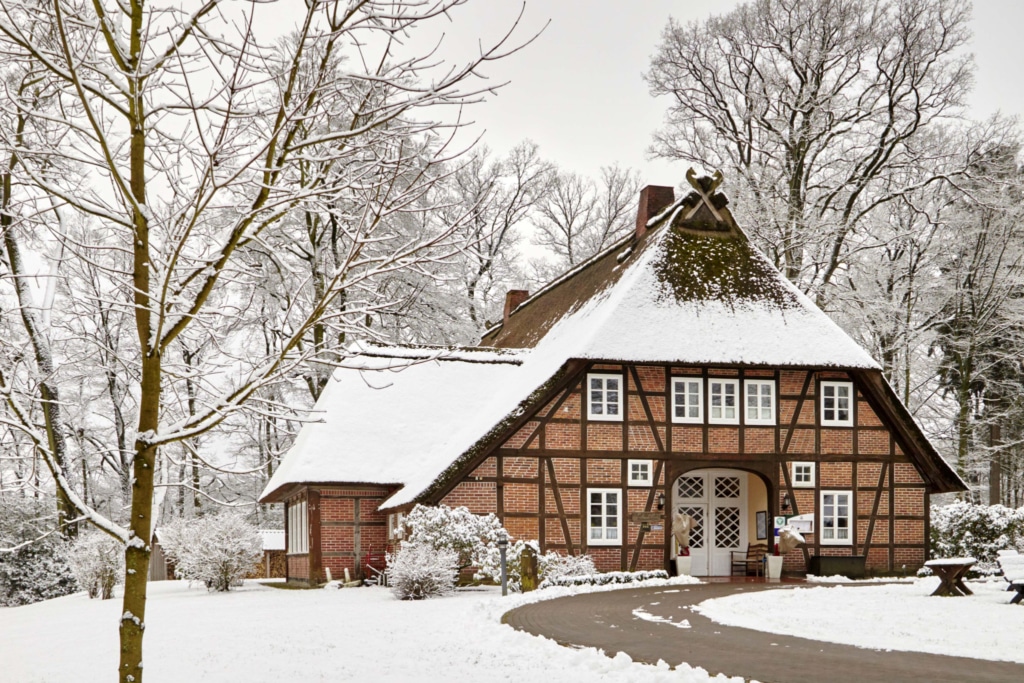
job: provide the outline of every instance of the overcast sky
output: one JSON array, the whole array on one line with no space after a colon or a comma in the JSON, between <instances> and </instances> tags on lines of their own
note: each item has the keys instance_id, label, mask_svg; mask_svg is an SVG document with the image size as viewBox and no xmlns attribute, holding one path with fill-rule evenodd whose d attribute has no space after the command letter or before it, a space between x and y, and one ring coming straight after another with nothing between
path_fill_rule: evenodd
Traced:
<instances>
[{"instance_id":1,"label":"overcast sky","mask_svg":"<svg viewBox=\"0 0 1024 683\"><path fill-rule=\"evenodd\" d=\"M669 15L681 20L702 19L712 11L721 13L739 4L737 0L698 2L691 0L632 0L623 3L606 0L530 0L526 6L520 34L526 36L550 22L541 35L522 51L486 69L495 82L510 81L497 95L468 112L485 142L497 151L504 151L527 137L539 143L543 156L570 170L595 175L601 166L616 163L641 169L644 183L676 185L686 172L677 164L645 159L652 132L660 125L667 102L650 97L642 78ZM1024 116L1024 60L1019 28L1024 24L1024 3L1007 0L974 0L973 45L977 68L971 115L981 119L997 111ZM513 21L523 6L522 0L474 0L453 14L446 39L467 49L475 46L477 38L494 41Z\"/></svg>"}]
</instances>

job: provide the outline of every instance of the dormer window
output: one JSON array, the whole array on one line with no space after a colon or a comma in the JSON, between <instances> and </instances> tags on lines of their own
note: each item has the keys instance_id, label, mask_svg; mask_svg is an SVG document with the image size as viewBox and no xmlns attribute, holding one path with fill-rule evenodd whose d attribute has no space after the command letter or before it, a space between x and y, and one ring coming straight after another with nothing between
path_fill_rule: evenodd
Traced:
<instances>
[{"instance_id":1,"label":"dormer window","mask_svg":"<svg viewBox=\"0 0 1024 683\"><path fill-rule=\"evenodd\" d=\"M822 381L820 386L821 392L821 426L846 427L853 427L853 384L850 382Z\"/></svg>"},{"instance_id":2,"label":"dormer window","mask_svg":"<svg viewBox=\"0 0 1024 683\"><path fill-rule=\"evenodd\" d=\"M617 374L600 374L592 373L587 376L588 390L588 419L600 421L622 421L622 376Z\"/></svg>"},{"instance_id":3,"label":"dormer window","mask_svg":"<svg viewBox=\"0 0 1024 683\"><path fill-rule=\"evenodd\" d=\"M739 381L734 379L719 379L713 378L708 381L709 389L709 424L739 424L738 398L739 392Z\"/></svg>"}]
</instances>

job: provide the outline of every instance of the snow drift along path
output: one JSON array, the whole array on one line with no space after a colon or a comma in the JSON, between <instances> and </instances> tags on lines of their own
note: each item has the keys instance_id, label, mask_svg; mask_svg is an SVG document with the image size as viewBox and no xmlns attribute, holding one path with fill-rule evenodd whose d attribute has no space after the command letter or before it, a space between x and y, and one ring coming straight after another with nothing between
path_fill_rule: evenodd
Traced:
<instances>
[{"instance_id":1,"label":"snow drift along path","mask_svg":"<svg viewBox=\"0 0 1024 683\"><path fill-rule=\"evenodd\" d=\"M1008 604L1011 596L1004 581L968 582L975 595L964 597L931 597L930 593L938 586L938 579L933 577L911 583L801 588L748 593L705 601L694 609L717 623L821 641L885 650L911 651L1001 661L1024 663L1024 606Z\"/></svg>"},{"instance_id":2,"label":"snow drift along path","mask_svg":"<svg viewBox=\"0 0 1024 683\"><path fill-rule=\"evenodd\" d=\"M601 681L670 681L688 683L725 680L685 666L675 669L633 663L625 654L611 659L593 649L572 650L501 624L500 616L510 608L541 598L573 594L573 589L556 589L502 599L493 588L460 592L449 598L412 602L397 601L387 589L283 590L248 582L241 590L211 595L200 587L189 589L185 582L169 581L150 584L144 661L147 683L194 681L252 683L292 681L498 681L557 680L561 683ZM82 593L24 607L0 609L0 679L6 683L109 682L116 676L120 600L91 601Z\"/></svg>"}]
</instances>

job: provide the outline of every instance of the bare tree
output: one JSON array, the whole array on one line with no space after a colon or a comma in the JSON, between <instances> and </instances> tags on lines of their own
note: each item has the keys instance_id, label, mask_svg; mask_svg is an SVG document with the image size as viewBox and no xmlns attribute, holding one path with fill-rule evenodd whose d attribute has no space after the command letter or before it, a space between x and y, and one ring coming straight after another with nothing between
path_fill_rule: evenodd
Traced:
<instances>
[{"instance_id":1,"label":"bare tree","mask_svg":"<svg viewBox=\"0 0 1024 683\"><path fill-rule=\"evenodd\" d=\"M460 221L465 225L460 231L465 246L456 271L451 276L457 283L463 302L462 308L469 323L468 338L477 337L500 310L500 300L509 285L524 278L518 268L515 248L521 238L520 229L547 193L552 171L551 165L541 159L536 144L527 141L518 145L504 157L495 159L486 147L478 148L466 163L455 172L453 184L442 219L449 223Z\"/></svg>"},{"instance_id":2,"label":"bare tree","mask_svg":"<svg viewBox=\"0 0 1024 683\"><path fill-rule=\"evenodd\" d=\"M317 324L326 319L334 336L365 328L367 317L391 304L374 284L387 274L452 256L465 217L454 216L443 230L422 234L396 230L394 217L429 210L424 198L447 176L451 153L444 140L426 141L446 130L432 115L477 100L493 86L476 84L479 67L514 50L504 40L463 64L446 67L429 54L410 54L405 45L410 30L455 11L465 0L314 1L297 6L295 38L286 46L260 43L253 31L258 3L245 10L216 0L198 2L188 9L133 3L0 0L0 43L11 67L18 66L37 97L8 97L8 119L36 129L31 137L16 125L0 132L14 189L5 196L3 233L12 283L22 301L22 323L33 356L0 377L5 423L29 439L52 475L69 517L82 517L126 544L126 576L120 632L120 681L140 681L155 477L170 446L197 438L243 410L270 412L283 408L261 390L290 378L310 361L339 362L338 356L304 342ZM64 434L90 425L56 427L71 416L60 409L60 359L49 330L38 323L19 252L27 234L42 231L65 252L64 258L94 265L111 294L96 296L97 303L132 320L135 340L119 350L119 389L138 398L132 430L130 514L125 528L87 504L68 477ZM290 227L290 217L308 213L335 218L343 247L320 282L304 283L305 299L274 315L276 341L268 350L246 336L248 310L267 276L248 255L259 245L273 245ZM84 228L73 235L54 216L54 207L78 217ZM69 315L67 301L55 301L50 315ZM205 351L185 361L178 345Z\"/></svg>"},{"instance_id":3,"label":"bare tree","mask_svg":"<svg viewBox=\"0 0 1024 683\"><path fill-rule=\"evenodd\" d=\"M755 238L789 279L822 298L846 263L852 237L873 209L915 188L889 182L901 168L940 168L916 183L930 183L948 169L935 157L938 150L921 142L924 131L958 116L971 83L973 61L963 49L969 37L969 2L958 0L755 0L726 14L684 26L670 19L646 77L653 95L671 98L665 126L656 136L652 150L659 156L722 169L731 177Z\"/></svg>"},{"instance_id":4,"label":"bare tree","mask_svg":"<svg viewBox=\"0 0 1024 683\"><path fill-rule=\"evenodd\" d=\"M627 234L634 226L636 199L641 184L639 172L614 165L603 167L597 181L572 173L556 172L546 198L539 204L537 214L533 222L537 232L534 243L551 251L552 259L534 263L535 281L547 282L570 268L591 258Z\"/></svg>"}]
</instances>

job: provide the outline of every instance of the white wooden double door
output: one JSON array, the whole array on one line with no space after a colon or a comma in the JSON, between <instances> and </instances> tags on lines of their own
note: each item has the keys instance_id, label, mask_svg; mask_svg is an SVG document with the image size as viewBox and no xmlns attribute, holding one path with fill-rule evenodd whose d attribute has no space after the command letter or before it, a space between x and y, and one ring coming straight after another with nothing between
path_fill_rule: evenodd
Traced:
<instances>
[{"instance_id":1,"label":"white wooden double door","mask_svg":"<svg viewBox=\"0 0 1024 683\"><path fill-rule=\"evenodd\" d=\"M727 576L731 574L731 555L733 551L745 550L748 542L748 474L742 471L719 469L689 471L676 480L673 493L673 510L692 516L695 522L690 538L691 573L696 576Z\"/></svg>"}]
</instances>

